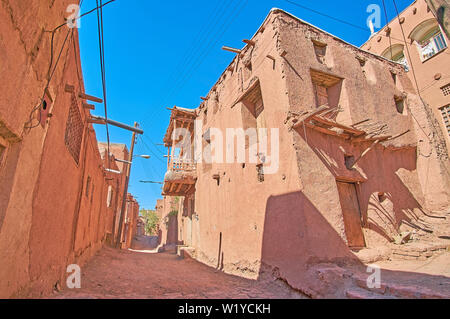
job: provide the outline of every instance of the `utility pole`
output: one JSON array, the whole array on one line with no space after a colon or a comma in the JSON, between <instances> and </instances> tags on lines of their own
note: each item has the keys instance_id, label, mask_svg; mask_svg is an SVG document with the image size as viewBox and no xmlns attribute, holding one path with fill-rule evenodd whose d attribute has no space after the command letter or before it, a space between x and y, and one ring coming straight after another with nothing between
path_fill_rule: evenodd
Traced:
<instances>
[{"instance_id":1,"label":"utility pole","mask_svg":"<svg viewBox=\"0 0 450 319\"><path fill-rule=\"evenodd\" d=\"M122 238L123 224L126 211L127 199L129 182L133 157L135 142L136 144L136 132L134 131L132 135L132 137L130 151L128 160L129 164L125 164L126 166L125 172L126 172L124 191L123 196L121 213L119 221L118 236L116 243L116 248L120 248L121 242L122 242ZM134 127L137 128L139 127L139 123L135 122Z\"/></svg>"}]
</instances>

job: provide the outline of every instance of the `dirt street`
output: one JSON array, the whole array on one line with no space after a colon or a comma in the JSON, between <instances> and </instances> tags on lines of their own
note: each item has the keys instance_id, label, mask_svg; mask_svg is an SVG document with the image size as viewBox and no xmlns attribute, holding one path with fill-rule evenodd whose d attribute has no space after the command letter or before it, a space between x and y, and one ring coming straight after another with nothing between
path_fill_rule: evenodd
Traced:
<instances>
[{"instance_id":1,"label":"dirt street","mask_svg":"<svg viewBox=\"0 0 450 319\"><path fill-rule=\"evenodd\" d=\"M87 265L82 268L81 289L70 290L64 286L62 292L56 292L48 298L65 299L120 299L124 298L141 299L215 299L298 298L303 298L288 288L281 282L266 282L250 280L225 274L207 266L190 259L181 259L173 253L156 253L132 251L121 251L109 248L103 248Z\"/></svg>"}]
</instances>

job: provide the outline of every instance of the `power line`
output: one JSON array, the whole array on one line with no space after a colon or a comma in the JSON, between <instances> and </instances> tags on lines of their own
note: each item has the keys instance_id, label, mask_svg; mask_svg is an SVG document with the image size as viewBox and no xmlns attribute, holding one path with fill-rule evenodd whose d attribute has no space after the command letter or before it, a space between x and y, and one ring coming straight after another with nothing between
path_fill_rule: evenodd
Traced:
<instances>
[{"instance_id":1,"label":"power line","mask_svg":"<svg viewBox=\"0 0 450 319\"><path fill-rule=\"evenodd\" d=\"M53 50L54 34L56 30L52 32L51 49L51 56L49 68L47 74L48 79L41 98L39 101L38 105L33 108L29 116L29 120L25 124L25 128L30 130L35 128L39 126L42 118L42 113L41 109L43 105L45 97L46 92L48 89L51 81L53 77L60 60L63 51L70 33L74 31L69 29L67 33L62 46L59 53L52 72L53 58ZM39 119L37 124L33 126L29 126L27 125L33 121L32 116L39 109Z\"/></svg>"},{"instance_id":2,"label":"power line","mask_svg":"<svg viewBox=\"0 0 450 319\"><path fill-rule=\"evenodd\" d=\"M162 152L152 140L149 136L143 136L146 137L149 141L152 145L153 145L155 150L157 150L160 154L164 156L165 155L167 155L163 152Z\"/></svg>"},{"instance_id":3,"label":"power line","mask_svg":"<svg viewBox=\"0 0 450 319\"><path fill-rule=\"evenodd\" d=\"M100 0L100 8L97 12L98 32L99 47L100 59L100 63L102 79L102 85L104 104L104 108L106 123L105 123L107 139L108 164L108 168L110 168L110 156L109 158L110 150L110 140L108 120L107 105L107 100L106 77L105 63L104 40L103 16L103 10L102 6L103 6L102 0ZM99 0L96 0L97 7L99 7Z\"/></svg>"},{"instance_id":4,"label":"power line","mask_svg":"<svg viewBox=\"0 0 450 319\"><path fill-rule=\"evenodd\" d=\"M249 0L245 0L240 7L241 2L238 2L231 14L227 19L227 21L223 24L221 29L219 35L215 37L216 40L211 44L206 49L201 56L198 57L194 65L189 69L188 73L182 79L178 87L173 89L169 99L172 98L175 93L183 88L187 82L186 80L191 76L195 69L199 67L204 63L205 59L209 54L214 47L222 38L225 33L239 15L244 7L246 6Z\"/></svg>"},{"instance_id":5,"label":"power line","mask_svg":"<svg viewBox=\"0 0 450 319\"><path fill-rule=\"evenodd\" d=\"M139 136L139 138L141 142L146 147L149 152L151 152L151 154L155 156L158 160L164 164L166 164L166 162L160 158L160 155L158 155L154 152L152 150L145 142L141 136Z\"/></svg>"},{"instance_id":6,"label":"power line","mask_svg":"<svg viewBox=\"0 0 450 319\"><path fill-rule=\"evenodd\" d=\"M43 104L46 90L48 89L59 62L70 32L73 34L73 29L69 29L54 66L52 71L53 62L54 58L54 43L56 31L63 27L67 25L67 22L64 23L56 27L51 31L46 31L52 34L50 46L50 56L49 67L47 73L47 80L45 88L44 87L42 98L40 98L39 102L31 111L29 116L29 120L25 123L24 128L30 130L39 126L41 120L42 114L41 107ZM39 109L39 120L37 124L32 126L28 125L33 121L32 116ZM97 5L97 7L92 9L85 13L74 19L73 20L74 22L91 13L101 8ZM103 7L117 0L111 0L100 6ZM80 10L84 0L81 0L79 5Z\"/></svg>"},{"instance_id":7,"label":"power line","mask_svg":"<svg viewBox=\"0 0 450 319\"><path fill-rule=\"evenodd\" d=\"M363 30L367 32L368 31L367 29L344 20L329 15L311 8L305 6L289 0L284 0L287 2L295 6L299 7L303 9L333 20L353 27L359 29Z\"/></svg>"},{"instance_id":8,"label":"power line","mask_svg":"<svg viewBox=\"0 0 450 319\"><path fill-rule=\"evenodd\" d=\"M425 108L426 113L427 111L427 106L423 98L422 98L420 89L418 83L414 67L411 57L409 48L407 43L406 38L402 24L400 21L400 14L395 0L393 0L393 2L396 12L397 17L407 51L411 66L411 68L419 97L421 101ZM411 115L428 140L430 144L433 144L433 142L429 135L425 132L424 128L422 127L417 119L413 113L411 111ZM433 120L430 120L429 122L435 131L440 130L440 128L436 128L435 124ZM446 168L446 173L450 175L448 170ZM433 149L431 149L432 153Z\"/></svg>"},{"instance_id":9,"label":"power line","mask_svg":"<svg viewBox=\"0 0 450 319\"><path fill-rule=\"evenodd\" d=\"M219 9L217 21L221 20L225 15L225 18L220 25L216 22L213 28L210 29L205 39L208 39L201 54L197 54L197 51L201 50L203 46L197 45L198 50L195 52L194 57L195 56L194 60L190 59L188 64L181 74L178 79L172 87L172 89L165 94L164 98L161 99L163 105L171 99L174 93L178 90L183 87L186 80L192 73L194 69L199 67L204 61L204 58L210 53L211 49L220 39L224 32L223 29L227 30L229 26L230 19L236 12L239 13L238 7L240 2L236 2L237 4L231 14L227 16L225 14L234 2L233 1L229 1L226 7L222 7L222 10ZM157 107L152 110L151 115L152 115L163 110L163 108ZM246 0L242 8L244 7L248 0ZM213 43L214 38L217 40ZM209 37L210 34L213 37Z\"/></svg>"},{"instance_id":10,"label":"power line","mask_svg":"<svg viewBox=\"0 0 450 319\"><path fill-rule=\"evenodd\" d=\"M177 66L174 70L171 75L165 83L164 88L168 87L172 80L174 76L180 72L183 65L189 65L194 57L196 56L201 47L198 43L203 43L209 36L212 30L214 29L209 26L213 23L216 22L220 12L223 12L224 5L228 2L225 1L219 1L213 13L214 14L209 15L210 19L205 23L203 24L203 28L198 32L196 36L195 41L193 41L191 46L188 52L184 57L185 58L180 60Z\"/></svg>"},{"instance_id":11,"label":"power line","mask_svg":"<svg viewBox=\"0 0 450 319\"><path fill-rule=\"evenodd\" d=\"M389 22L388 18L387 11L385 3L385 0L382 0L382 2L384 10L385 15L386 23L387 28L389 28ZM393 59L392 46L391 32L389 30L388 34L389 38L389 47L391 55L391 60Z\"/></svg>"}]
</instances>

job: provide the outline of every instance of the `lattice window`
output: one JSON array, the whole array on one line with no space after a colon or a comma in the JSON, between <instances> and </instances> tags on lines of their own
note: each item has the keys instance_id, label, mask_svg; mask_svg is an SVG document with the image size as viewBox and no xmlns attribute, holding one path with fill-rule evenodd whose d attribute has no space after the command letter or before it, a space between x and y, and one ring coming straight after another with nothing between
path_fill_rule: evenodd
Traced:
<instances>
[{"instance_id":1,"label":"lattice window","mask_svg":"<svg viewBox=\"0 0 450 319\"><path fill-rule=\"evenodd\" d=\"M68 150L78 165L80 154L83 135L83 124L80 112L78 106L77 101L75 96L73 94L67 122L66 126L65 139L65 143Z\"/></svg>"},{"instance_id":2,"label":"lattice window","mask_svg":"<svg viewBox=\"0 0 450 319\"><path fill-rule=\"evenodd\" d=\"M444 125L446 126L447 130L447 131L450 137L450 104L446 106L441 108L440 109L443 119Z\"/></svg>"},{"instance_id":3,"label":"lattice window","mask_svg":"<svg viewBox=\"0 0 450 319\"><path fill-rule=\"evenodd\" d=\"M444 96L446 96L450 95L450 83L441 88L442 91Z\"/></svg>"}]
</instances>

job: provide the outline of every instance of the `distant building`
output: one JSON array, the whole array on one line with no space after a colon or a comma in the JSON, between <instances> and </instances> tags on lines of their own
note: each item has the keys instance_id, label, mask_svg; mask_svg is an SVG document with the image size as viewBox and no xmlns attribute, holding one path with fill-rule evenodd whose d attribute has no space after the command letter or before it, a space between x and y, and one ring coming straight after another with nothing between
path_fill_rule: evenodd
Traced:
<instances>
[{"instance_id":1,"label":"distant building","mask_svg":"<svg viewBox=\"0 0 450 319\"><path fill-rule=\"evenodd\" d=\"M366 42L361 48L380 55L386 58L404 64L416 92L418 87L420 94L426 102L430 105L434 115L429 121L434 126L434 116L438 120L435 125L440 127L443 133L439 137L444 136L448 149L450 145L450 62L449 39L428 5L426 0L416 0L397 17L391 21L383 28ZM447 16L450 9L447 2Z\"/></svg>"}]
</instances>

